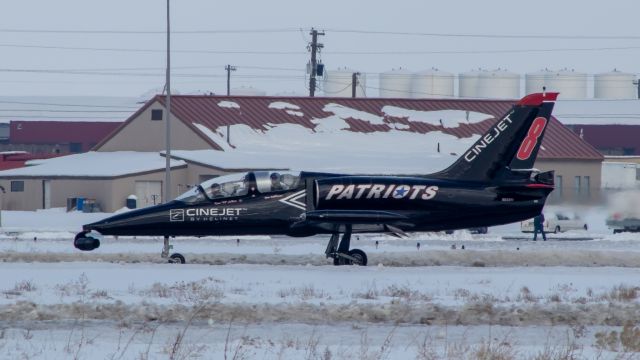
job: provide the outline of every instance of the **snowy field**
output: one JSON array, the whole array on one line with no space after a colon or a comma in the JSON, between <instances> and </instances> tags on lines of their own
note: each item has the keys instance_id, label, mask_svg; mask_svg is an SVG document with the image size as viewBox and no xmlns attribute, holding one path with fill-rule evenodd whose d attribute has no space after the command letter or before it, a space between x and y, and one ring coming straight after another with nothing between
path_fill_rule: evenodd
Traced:
<instances>
[{"instance_id":1,"label":"snowy field","mask_svg":"<svg viewBox=\"0 0 640 360\"><path fill-rule=\"evenodd\" d=\"M322 255L328 239L324 235L301 239L274 237L176 238L173 250L185 254L188 265L167 265L159 256L162 238L106 237L100 249L86 254L73 249L72 238L82 224L103 218L104 214L81 214L50 210L37 212L2 212L0 283L0 359L192 359L461 359L465 358L536 359L640 359L640 234L611 234L597 210L584 215L591 229L553 235L547 242L529 240L531 235L519 233L519 224L490 228L487 235L474 235L462 230L453 234L421 233L402 240L384 235L359 235L351 244L368 252L369 267L335 267Z\"/></svg>"}]
</instances>

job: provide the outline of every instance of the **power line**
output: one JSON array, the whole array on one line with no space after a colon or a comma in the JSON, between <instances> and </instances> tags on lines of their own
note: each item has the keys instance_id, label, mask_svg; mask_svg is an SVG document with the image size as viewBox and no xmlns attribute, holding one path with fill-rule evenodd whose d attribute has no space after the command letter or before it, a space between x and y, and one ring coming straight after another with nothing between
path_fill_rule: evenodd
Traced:
<instances>
[{"instance_id":1,"label":"power line","mask_svg":"<svg viewBox=\"0 0 640 360\"><path fill-rule=\"evenodd\" d=\"M97 105L87 104L89 105L81 104L65 104L57 103L35 102L12 101L4 100L0 100L0 103L9 104L31 105L46 106L51 106L72 107L76 107L99 108L122 108L137 109L140 107L130 106L124 106L102 105Z\"/></svg>"},{"instance_id":2,"label":"power line","mask_svg":"<svg viewBox=\"0 0 640 360\"><path fill-rule=\"evenodd\" d=\"M58 50L90 51L122 52L145 53L164 53L166 50L154 49L144 49L122 48L108 48L86 47L64 46L42 45L34 45L14 44L2 43L0 47L19 48L51 49ZM254 51L232 50L172 50L172 52L179 53L202 54L217 54L262 55L295 55L306 54L302 51Z\"/></svg>"},{"instance_id":3,"label":"power line","mask_svg":"<svg viewBox=\"0 0 640 360\"><path fill-rule=\"evenodd\" d=\"M100 76L112 76L135 77L157 77L163 75L160 73L142 73L120 72L83 71L77 71L37 69L0 69L0 72L21 73L50 74L75 75ZM258 74L243 74L233 77L235 78L252 79L274 79L293 78L297 79L305 77L302 75L280 75ZM171 75L175 77L190 78L198 77L196 78L223 78L227 75L217 74L193 73L179 73Z\"/></svg>"},{"instance_id":4,"label":"power line","mask_svg":"<svg viewBox=\"0 0 640 360\"><path fill-rule=\"evenodd\" d=\"M462 38L514 39L550 39L573 40L640 40L640 36L628 35L559 35L515 34L457 33L425 32L389 31L381 31L375 30L328 28L327 31L338 33L346 33L366 35L413 36L429 37ZM15 33L70 34L121 34L125 35L136 34L149 34L156 35L165 34L165 30L134 30L86 29L82 30L74 29L32 29L0 28L0 33ZM302 33L302 28L288 28L224 29L203 29L181 30L172 30L172 34L250 34L273 33Z\"/></svg>"},{"instance_id":5,"label":"power line","mask_svg":"<svg viewBox=\"0 0 640 360\"><path fill-rule=\"evenodd\" d=\"M549 52L561 52L575 51L579 52L590 51L601 51L624 50L635 50L640 49L640 46L628 46L624 47L602 47L580 48L558 48L536 49L505 49L483 50L448 50L426 51L416 51L412 50L408 51L403 51L399 50L395 51L329 51L328 54L335 55L413 55L464 54L493 54L516 53Z\"/></svg>"},{"instance_id":6,"label":"power line","mask_svg":"<svg viewBox=\"0 0 640 360\"><path fill-rule=\"evenodd\" d=\"M111 120L114 122L120 122L125 120L117 120L121 117L94 116L60 116L38 115L0 115L0 118L10 119L14 118L27 119L44 119L42 118L51 119L82 119L86 120L95 119L100 119Z\"/></svg>"},{"instance_id":7,"label":"power line","mask_svg":"<svg viewBox=\"0 0 640 360\"><path fill-rule=\"evenodd\" d=\"M386 31L365 30L351 29L327 29L327 31L338 33L348 33L374 35L414 36L441 37L478 38L501 39L554 39L577 40L640 40L640 36L620 35L542 35L520 34L482 34L460 33L442 33L420 32L408 32Z\"/></svg>"},{"instance_id":8,"label":"power line","mask_svg":"<svg viewBox=\"0 0 640 360\"><path fill-rule=\"evenodd\" d=\"M0 109L0 112L20 111L25 112L41 112L62 113L131 113L132 110L94 110L71 110L49 109Z\"/></svg>"},{"instance_id":9,"label":"power line","mask_svg":"<svg viewBox=\"0 0 640 360\"><path fill-rule=\"evenodd\" d=\"M122 34L126 35L135 34L150 34L154 35L159 34L165 35L167 30L93 30L45 29L27 29L1 28L0 33L40 33L63 34ZM172 30L170 34L245 34L268 33L275 33L298 32L300 28L267 28L263 29L230 29L208 30Z\"/></svg>"},{"instance_id":10,"label":"power line","mask_svg":"<svg viewBox=\"0 0 640 360\"><path fill-rule=\"evenodd\" d=\"M640 46L624 46L620 47L598 47L576 48L549 48L527 49L502 49L480 50L397 50L380 51L376 50L366 51L329 51L328 54L333 55L440 55L463 54L496 54L519 53L552 52L578 52L601 51L632 50L639 50ZM145 53L163 53L165 50L154 49L112 48L84 47L44 45L30 45L2 43L0 47L17 48L26 48L60 50L83 51L120 52ZM301 55L306 53L302 51L276 51L270 50L266 51L252 50L192 50L171 50L176 53L199 54L263 55Z\"/></svg>"}]
</instances>

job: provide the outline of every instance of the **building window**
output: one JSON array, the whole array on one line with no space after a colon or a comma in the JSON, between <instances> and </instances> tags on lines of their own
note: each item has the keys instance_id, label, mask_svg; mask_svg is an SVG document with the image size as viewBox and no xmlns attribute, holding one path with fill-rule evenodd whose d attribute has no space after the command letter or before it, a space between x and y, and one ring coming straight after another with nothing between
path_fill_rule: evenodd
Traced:
<instances>
[{"instance_id":1,"label":"building window","mask_svg":"<svg viewBox=\"0 0 640 360\"><path fill-rule=\"evenodd\" d=\"M584 176L583 178L583 182L584 192L587 196L588 198L590 195L590 176Z\"/></svg>"},{"instance_id":2,"label":"building window","mask_svg":"<svg viewBox=\"0 0 640 360\"><path fill-rule=\"evenodd\" d=\"M574 179L574 188L576 195L579 195L581 192L581 177L579 176L575 176Z\"/></svg>"},{"instance_id":3,"label":"building window","mask_svg":"<svg viewBox=\"0 0 640 360\"><path fill-rule=\"evenodd\" d=\"M69 146L69 151L72 153L78 153L82 152L82 143L78 143L72 142Z\"/></svg>"},{"instance_id":4,"label":"building window","mask_svg":"<svg viewBox=\"0 0 640 360\"><path fill-rule=\"evenodd\" d=\"M159 109L155 109L151 110L151 120L155 121L159 121L163 120L163 110Z\"/></svg>"},{"instance_id":5,"label":"building window","mask_svg":"<svg viewBox=\"0 0 640 360\"><path fill-rule=\"evenodd\" d=\"M11 181L11 192L24 192L24 181Z\"/></svg>"},{"instance_id":6,"label":"building window","mask_svg":"<svg viewBox=\"0 0 640 360\"><path fill-rule=\"evenodd\" d=\"M563 178L561 175L557 175L556 177L555 184L555 190L554 192L559 200L562 200L563 198Z\"/></svg>"}]
</instances>

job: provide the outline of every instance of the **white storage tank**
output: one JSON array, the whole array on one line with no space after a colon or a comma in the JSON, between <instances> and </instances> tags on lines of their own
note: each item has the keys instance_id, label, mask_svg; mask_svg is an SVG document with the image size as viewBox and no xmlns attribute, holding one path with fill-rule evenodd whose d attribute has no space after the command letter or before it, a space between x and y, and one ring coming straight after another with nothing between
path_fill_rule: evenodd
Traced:
<instances>
[{"instance_id":1,"label":"white storage tank","mask_svg":"<svg viewBox=\"0 0 640 360\"><path fill-rule=\"evenodd\" d=\"M564 69L559 71L551 73L547 81L546 90L552 92L560 92L561 99L585 99L587 96L587 76L585 73L577 72L574 70Z\"/></svg>"},{"instance_id":2,"label":"white storage tank","mask_svg":"<svg viewBox=\"0 0 640 360\"><path fill-rule=\"evenodd\" d=\"M411 83L411 98L449 98L454 96L454 74L443 71L436 68L414 73Z\"/></svg>"},{"instance_id":3,"label":"white storage tank","mask_svg":"<svg viewBox=\"0 0 640 360\"><path fill-rule=\"evenodd\" d=\"M468 72L462 73L459 74L459 98L478 98L478 90L480 78L482 73L486 72L486 70L480 69L472 70Z\"/></svg>"},{"instance_id":4,"label":"white storage tank","mask_svg":"<svg viewBox=\"0 0 640 360\"><path fill-rule=\"evenodd\" d=\"M411 84L413 76L413 72L401 68L397 69L393 69L379 74L379 96L382 98L409 98L411 95Z\"/></svg>"},{"instance_id":5,"label":"white storage tank","mask_svg":"<svg viewBox=\"0 0 640 360\"><path fill-rule=\"evenodd\" d=\"M543 92L545 87L548 87L547 84L549 78L554 72L548 69L544 69L536 72L532 72L525 74L525 95Z\"/></svg>"},{"instance_id":6,"label":"white storage tank","mask_svg":"<svg viewBox=\"0 0 640 360\"><path fill-rule=\"evenodd\" d=\"M340 68L333 70L325 70L323 85L323 92L326 97L352 97L352 74L359 71L347 68ZM358 83L356 87L356 97L366 97L366 74L362 73L358 77Z\"/></svg>"},{"instance_id":7,"label":"white storage tank","mask_svg":"<svg viewBox=\"0 0 640 360\"><path fill-rule=\"evenodd\" d=\"M635 74L621 72L615 69L613 71L605 73L601 73L594 75L594 97L601 99L638 99L638 94L637 85L635 84L636 78Z\"/></svg>"},{"instance_id":8,"label":"white storage tank","mask_svg":"<svg viewBox=\"0 0 640 360\"><path fill-rule=\"evenodd\" d=\"M520 75L503 69L498 69L491 71L487 71L480 73L478 84L478 88L477 97L481 98L498 99L516 99L520 97Z\"/></svg>"},{"instance_id":9,"label":"white storage tank","mask_svg":"<svg viewBox=\"0 0 640 360\"><path fill-rule=\"evenodd\" d=\"M230 94L236 96L266 96L266 91L265 91L248 86L247 87L243 86L239 87L230 89Z\"/></svg>"}]
</instances>

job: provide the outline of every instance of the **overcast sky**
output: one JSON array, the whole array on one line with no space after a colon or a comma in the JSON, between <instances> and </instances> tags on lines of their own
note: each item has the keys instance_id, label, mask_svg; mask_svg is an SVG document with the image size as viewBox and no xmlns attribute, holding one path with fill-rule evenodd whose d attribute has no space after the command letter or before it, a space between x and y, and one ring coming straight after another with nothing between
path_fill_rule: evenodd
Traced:
<instances>
[{"instance_id":1,"label":"overcast sky","mask_svg":"<svg viewBox=\"0 0 640 360\"><path fill-rule=\"evenodd\" d=\"M224 64L233 64L239 69L233 74L232 86L254 86L271 94L287 92L306 93L305 66L309 57L306 48L311 26L327 30L321 41L325 46L321 59L328 69L346 66L366 72L371 79L378 73L397 67L418 70L436 67L456 74L475 68L505 68L520 74L545 68L558 69L568 67L591 74L616 69L634 73L639 73L640 37L638 21L640 2L629 0L595 1L514 1L500 0L468 1L372 0L364 1L238 0L232 1L190 0L172 0L172 43L173 87L183 93L199 91L225 93ZM86 95L137 96L163 87L165 59L165 0L113 0L105 1L71 0L41 1L22 0L4 3L0 15L0 95ZM489 38L482 37L367 34L343 32L337 30L361 30L367 32L391 32L492 35L589 36L627 36L627 39ZM257 30L244 33L211 33L219 30ZM510 53L501 51L572 49L567 50ZM627 49L579 51L574 49L598 49L621 48ZM94 33L90 31L122 31L126 33ZM84 74L47 73L60 70ZM55 32L60 30L87 31L78 33ZM96 49L137 50L143 51L105 51ZM259 68L278 68L291 69L279 71ZM13 30L40 30L35 32L17 32ZM362 52L370 54L344 54L344 52ZM425 52L468 52L458 54ZM161 33L134 33L154 30ZM259 30L280 30L276 32L259 32ZM178 33L192 31L201 33Z\"/></svg>"}]
</instances>

